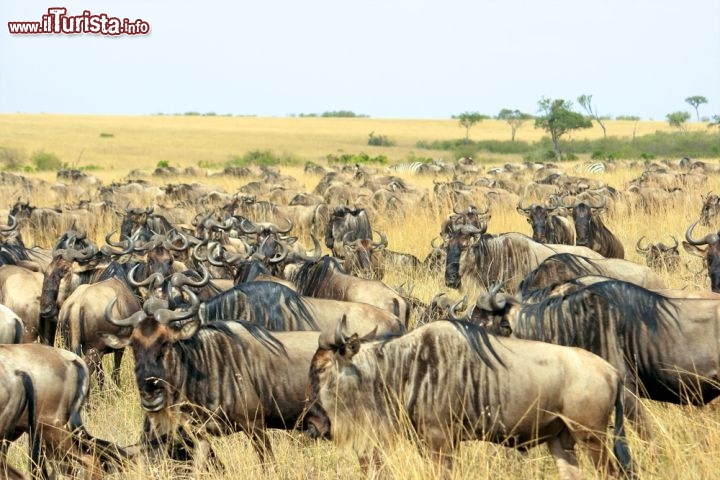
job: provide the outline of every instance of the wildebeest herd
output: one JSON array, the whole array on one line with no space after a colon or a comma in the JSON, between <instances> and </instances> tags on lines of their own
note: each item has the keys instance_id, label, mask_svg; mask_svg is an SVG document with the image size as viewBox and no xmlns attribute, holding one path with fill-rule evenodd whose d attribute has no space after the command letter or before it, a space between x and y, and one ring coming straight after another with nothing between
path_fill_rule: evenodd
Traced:
<instances>
[{"instance_id":1,"label":"wildebeest herd","mask_svg":"<svg viewBox=\"0 0 720 480\"><path fill-rule=\"evenodd\" d=\"M141 458L169 458L199 471L223 468L210 438L244 431L266 470L276 459L268 429L298 430L304 436L352 448L366 473L383 475L384 456L400 435L412 438L441 469L453 470L460 441L485 440L523 451L546 442L562 479L580 476L574 445L581 445L601 475L638 476L625 435L625 417L644 440L655 435L641 399L703 406L720 394L720 242L720 232L698 234L696 230L720 224L717 196L701 191L718 167L699 161L645 163L642 174L619 189L593 177L570 176L553 164L509 164L489 170L466 158L453 164L436 163L404 177L363 166L331 169L313 165L303 174L317 183L310 191L296 179L270 168L235 169L217 174L241 184L237 191L226 193L208 174L196 183L157 184L140 177L106 185L84 172L59 172L56 184L2 172L0 188L8 202L7 223L0 226L0 430L4 440L0 468L8 478L24 478L5 458L7 443L27 433L32 477L83 476L100 479L107 471L121 471ZM132 351L138 400L143 414L140 438L129 446L93 435L82 420L94 377L99 391L108 390L102 359L112 353L112 382L122 389L120 372L125 346ZM675 209L692 208L695 219L678 226L686 252L701 257L707 273L693 273L693 261L681 262L675 232L646 234L627 245L613 228L613 220ZM420 216L431 219L430 243L412 253L391 250L392 231L423 237L397 227ZM406 287L422 277L447 288L425 303ZM493 232L493 222L526 216L532 230ZM666 273L687 277L691 289L668 289ZM61 207L34 207L34 198L65 200ZM645 265L624 259L632 244ZM392 285L387 278L401 279L405 288ZM602 170L622 169L619 161Z\"/></svg>"}]
</instances>

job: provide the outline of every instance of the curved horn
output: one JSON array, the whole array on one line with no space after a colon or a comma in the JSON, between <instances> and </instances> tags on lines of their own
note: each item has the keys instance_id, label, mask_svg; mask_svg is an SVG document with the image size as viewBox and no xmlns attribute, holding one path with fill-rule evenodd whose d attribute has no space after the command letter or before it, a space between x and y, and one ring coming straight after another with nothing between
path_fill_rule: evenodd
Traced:
<instances>
[{"instance_id":1,"label":"curved horn","mask_svg":"<svg viewBox=\"0 0 720 480\"><path fill-rule=\"evenodd\" d=\"M386 248L388 244L388 240L386 235L380 231L376 231L376 233L380 236L380 240L378 243L374 243L372 244L373 248L382 249Z\"/></svg>"},{"instance_id":2,"label":"curved horn","mask_svg":"<svg viewBox=\"0 0 720 480\"><path fill-rule=\"evenodd\" d=\"M685 237L687 242L693 245L697 246L716 243L720 242L720 236L716 233L709 233L701 240L696 239L692 238L692 231L699 221L700 220L696 220L686 231Z\"/></svg>"},{"instance_id":3,"label":"curved horn","mask_svg":"<svg viewBox=\"0 0 720 480\"><path fill-rule=\"evenodd\" d=\"M197 288L202 287L208 284L210 280L210 274L208 270L202 265L200 265L200 269L202 272L202 279L195 281L191 280L188 276L183 273L179 272L172 275L170 279L170 283L175 287L181 288L186 285L191 287L195 287Z\"/></svg>"},{"instance_id":4,"label":"curved horn","mask_svg":"<svg viewBox=\"0 0 720 480\"><path fill-rule=\"evenodd\" d=\"M268 259L268 262L272 264L279 263L285 260L288 254L289 250L287 244L283 241L278 241L279 245L280 245L282 250L279 254L275 255Z\"/></svg>"},{"instance_id":5,"label":"curved horn","mask_svg":"<svg viewBox=\"0 0 720 480\"><path fill-rule=\"evenodd\" d=\"M292 229L293 228L293 224L292 220L288 219L285 219L288 225L286 229L281 229L276 225L274 226L276 230L274 233L278 233L283 234L289 233Z\"/></svg>"},{"instance_id":6,"label":"curved horn","mask_svg":"<svg viewBox=\"0 0 720 480\"><path fill-rule=\"evenodd\" d=\"M467 304L467 300L468 298L466 293L459 301L455 303L450 307L449 314L450 319L454 321L467 321L466 316L459 316L457 313L458 309L461 307L466 310Z\"/></svg>"},{"instance_id":7,"label":"curved horn","mask_svg":"<svg viewBox=\"0 0 720 480\"><path fill-rule=\"evenodd\" d=\"M246 218L243 218L241 222L240 223L239 227L242 232L246 234L257 234L259 231L259 227L255 225Z\"/></svg>"},{"instance_id":8,"label":"curved horn","mask_svg":"<svg viewBox=\"0 0 720 480\"><path fill-rule=\"evenodd\" d=\"M465 213L466 212L461 212L457 211L456 206L457 205L453 205L453 212L458 215L464 215Z\"/></svg>"},{"instance_id":9,"label":"curved horn","mask_svg":"<svg viewBox=\"0 0 720 480\"><path fill-rule=\"evenodd\" d=\"M534 204L532 204L528 207L523 207L522 204L522 200L520 200L516 208L517 211L522 215L529 215L529 214L534 206Z\"/></svg>"},{"instance_id":10,"label":"curved horn","mask_svg":"<svg viewBox=\"0 0 720 480\"><path fill-rule=\"evenodd\" d=\"M434 249L440 248L439 247L435 245L435 241L439 239L440 239L442 243L442 240L443 239L439 236L435 236L431 241L431 247ZM441 242L441 246L442 244Z\"/></svg>"},{"instance_id":11,"label":"curved horn","mask_svg":"<svg viewBox=\"0 0 720 480\"><path fill-rule=\"evenodd\" d=\"M105 236L105 240L107 245L103 246L103 252L108 255L116 255L120 256L128 254L134 250L134 243L131 239L126 237L126 240L122 241L116 243L111 240L112 235L117 231L113 230ZM114 250L109 247L121 248L121 250Z\"/></svg>"},{"instance_id":12,"label":"curved horn","mask_svg":"<svg viewBox=\"0 0 720 480\"><path fill-rule=\"evenodd\" d=\"M106 306L104 312L105 320L114 325L118 327L134 327L147 317L147 314L142 310L137 311L129 317L122 319L117 319L112 316L112 309L116 302L118 298L113 298Z\"/></svg>"},{"instance_id":13,"label":"curved horn","mask_svg":"<svg viewBox=\"0 0 720 480\"><path fill-rule=\"evenodd\" d=\"M223 260L221 252L224 248L219 242L211 242L207 248L207 260L211 265L219 267L224 267L226 266ZM216 252L217 250L217 256Z\"/></svg>"},{"instance_id":14,"label":"curved horn","mask_svg":"<svg viewBox=\"0 0 720 480\"><path fill-rule=\"evenodd\" d=\"M679 243L676 237L672 235L670 235L670 236L674 242L674 245L672 246L667 246L663 243L660 244L661 248L664 250L671 250L677 248L679 245Z\"/></svg>"},{"instance_id":15,"label":"curved horn","mask_svg":"<svg viewBox=\"0 0 720 480\"><path fill-rule=\"evenodd\" d=\"M346 328L347 323L347 319L344 314L340 322L338 322L335 332L335 336L334 340L336 346L340 346L346 343L347 339L343 333Z\"/></svg>"},{"instance_id":16,"label":"curved horn","mask_svg":"<svg viewBox=\"0 0 720 480\"><path fill-rule=\"evenodd\" d=\"M163 276L159 272L155 272L148 276L145 280L139 281L136 280L135 277L136 270L142 265L137 263L128 273L127 278L130 285L137 288L149 285L156 286L161 286L164 280Z\"/></svg>"},{"instance_id":17,"label":"curved horn","mask_svg":"<svg viewBox=\"0 0 720 480\"><path fill-rule=\"evenodd\" d=\"M6 226L0 226L0 231L5 232L10 232L17 229L17 221L14 215L8 215L8 225Z\"/></svg>"},{"instance_id":18,"label":"curved horn","mask_svg":"<svg viewBox=\"0 0 720 480\"><path fill-rule=\"evenodd\" d=\"M190 289L186 287L182 287L182 291L190 297L190 307L185 311L178 311L162 308L155 311L154 316L157 322L166 325L174 322L188 319L194 317L198 312L200 305L200 301L197 295Z\"/></svg>"},{"instance_id":19,"label":"curved horn","mask_svg":"<svg viewBox=\"0 0 720 480\"><path fill-rule=\"evenodd\" d=\"M162 243L163 247L168 250L172 250L180 252L184 251L189 247L190 242L187 236L174 229L165 237ZM173 237L177 237L181 238L182 242L181 244L177 246L168 238L171 233Z\"/></svg>"},{"instance_id":20,"label":"curved horn","mask_svg":"<svg viewBox=\"0 0 720 480\"><path fill-rule=\"evenodd\" d=\"M322 251L320 243L315 236L311 234L312 242L313 240L314 248L313 255L308 255L301 250L299 253L293 253L293 259L299 259L303 261L315 262L315 261L319 260L322 255Z\"/></svg>"},{"instance_id":21,"label":"curved horn","mask_svg":"<svg viewBox=\"0 0 720 480\"><path fill-rule=\"evenodd\" d=\"M649 250L649 244L646 248L642 248L641 243L645 236L641 236L638 240L636 244L636 251L639 253L644 254L648 252Z\"/></svg>"},{"instance_id":22,"label":"curved horn","mask_svg":"<svg viewBox=\"0 0 720 480\"><path fill-rule=\"evenodd\" d=\"M489 294L490 306L493 307L493 310L501 310L505 307L506 303L505 298L501 298L498 302L497 297L498 293L502 287L502 283L497 283L491 287Z\"/></svg>"},{"instance_id":23,"label":"curved horn","mask_svg":"<svg viewBox=\"0 0 720 480\"><path fill-rule=\"evenodd\" d=\"M351 246L355 246L359 243L361 239L357 238L355 240L351 241L349 240L350 236L355 232L345 232L342 239L342 244L344 245Z\"/></svg>"}]
</instances>

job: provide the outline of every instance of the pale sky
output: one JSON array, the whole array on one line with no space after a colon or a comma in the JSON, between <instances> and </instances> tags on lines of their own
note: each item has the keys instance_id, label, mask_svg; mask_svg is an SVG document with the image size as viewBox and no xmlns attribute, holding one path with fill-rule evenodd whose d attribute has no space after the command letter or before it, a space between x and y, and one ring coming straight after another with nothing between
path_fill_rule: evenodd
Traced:
<instances>
[{"instance_id":1,"label":"pale sky","mask_svg":"<svg viewBox=\"0 0 720 480\"><path fill-rule=\"evenodd\" d=\"M720 115L720 0L493 0L393 1L293 0L206 2L179 0L51 0L2 0L0 11L0 113L140 114L196 112L243 115L278 116L346 109L376 118L446 118L469 110L495 116L503 107L535 114L541 97L569 99L580 112L577 96L589 94L600 116L635 115L645 119L664 120L667 113L683 110L696 114L685 98L699 94L709 101L700 107L700 116ZM134 36L68 35L10 35L7 21L39 21L50 7L66 7L70 16L84 12L148 21L151 34Z\"/></svg>"}]
</instances>

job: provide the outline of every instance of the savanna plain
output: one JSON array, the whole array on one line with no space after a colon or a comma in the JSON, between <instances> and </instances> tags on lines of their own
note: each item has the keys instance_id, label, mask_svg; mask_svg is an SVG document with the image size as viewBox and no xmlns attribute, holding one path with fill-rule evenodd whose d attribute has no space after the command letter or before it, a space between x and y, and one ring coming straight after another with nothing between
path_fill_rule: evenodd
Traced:
<instances>
[{"instance_id":1,"label":"savanna plain","mask_svg":"<svg viewBox=\"0 0 720 480\"><path fill-rule=\"evenodd\" d=\"M130 172L160 186L170 183L204 183L231 194L253 179L220 174L229 158L255 150L269 150L288 159L288 164L272 167L295 177L307 192L311 192L322 176L305 172L302 166L308 161L328 167L327 155L364 152L370 156L385 155L389 165L417 156L454 160L449 152L418 149L416 142L462 138L466 133L455 120L389 120L366 118L282 118L174 116L129 117L38 115L0 115L0 145L29 158L35 151L53 152L67 168L84 169L107 184L124 181ZM720 473L720 409L712 404L703 408L677 406L643 400L650 414L655 435L652 443L642 440L629 428L629 442L641 479L713 479ZM329 442L309 440L300 432L274 431L271 436L277 464L262 468L247 438L242 433L213 439L213 445L226 469L199 474L198 478L216 479L229 478L308 479L358 478L364 477L354 453L338 449ZM392 451L388 451L384 472L388 479L557 478L556 466L544 445L525 453L483 442L464 442L459 450L453 472L440 470L408 440L399 439ZM687 190L679 201L662 211L648 213L621 206L605 216L606 225L621 238L628 260L644 263L634 248L639 237L668 242L670 234L682 241L686 229L699 215L702 194L720 191L720 173L708 175L708 184L701 190ZM90 402L84 413L89 432L123 446L138 441L143 420L134 379L132 354L125 355L120 386L100 391L93 385ZM375 229L386 233L391 250L410 253L422 259L429 253L431 241L439 234L441 222L452 212L450 204L431 209L410 209L402 218L379 216L371 219ZM447 291L442 277L421 272L388 272L384 280L388 285L413 284L413 295L428 303L437 292ZM670 287L709 290L709 284L700 259L681 251L681 268L677 273L659 272ZM617 160L604 172L591 177L621 191L644 171L644 162ZM181 477L171 461L140 462L107 478L160 479ZM493 208L488 233L515 231L531 234L530 227L513 205ZM82 199L59 199L49 191L33 192L3 188L0 209L9 208L19 197L36 206L57 206ZM665 122L607 121L608 135L627 137L671 129ZM504 121L485 120L469 130L472 140L509 140L510 128ZM523 161L518 155L476 155L482 177L491 167ZM180 168L200 167L209 175L162 177L151 175L159 164ZM432 200L434 182L447 181L451 177L397 173L407 182L428 190ZM102 223L106 229L88 233L100 245L106 233L119 227L120 218L110 214ZM25 442L17 442L10 448L10 463L18 467L27 463ZM532 142L545 134L528 123L517 131L517 139ZM49 247L53 239L45 238L41 232L22 232L27 244ZM370 131L393 138L394 146L369 146L367 142ZM570 175L588 175L578 167L590 159L584 158L558 165ZM589 479L599 475L579 447L582 474ZM14 173L56 182L55 172L20 171ZM603 135L598 127L573 133L573 138L597 138ZM148 206L154 199L138 198L135 207ZM689 130L704 130L705 124L689 124ZM710 229L698 227L695 235L704 235ZM720 165L717 158L703 160L712 165ZM387 173L385 165L367 165ZM460 292L448 292L460 299Z\"/></svg>"}]
</instances>

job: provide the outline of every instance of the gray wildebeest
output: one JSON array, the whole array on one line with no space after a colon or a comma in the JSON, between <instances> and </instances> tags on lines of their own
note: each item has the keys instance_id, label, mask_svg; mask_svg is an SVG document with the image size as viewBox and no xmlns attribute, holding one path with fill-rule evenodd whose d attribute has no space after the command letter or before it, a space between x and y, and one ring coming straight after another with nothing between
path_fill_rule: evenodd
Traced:
<instances>
[{"instance_id":1,"label":"gray wildebeest","mask_svg":"<svg viewBox=\"0 0 720 480\"><path fill-rule=\"evenodd\" d=\"M622 244L615 234L610 231L604 223L600 215L605 208L607 201L606 197L602 197L602 201L597 205L590 205L584 202L575 202L572 206L572 216L575 224L576 240L576 245L581 246L586 246L597 252L607 258L624 258L624 248Z\"/></svg>"},{"instance_id":2,"label":"gray wildebeest","mask_svg":"<svg viewBox=\"0 0 720 480\"><path fill-rule=\"evenodd\" d=\"M24 331L24 324L21 318L9 308L4 305L0 304L0 344L8 344L21 343Z\"/></svg>"},{"instance_id":3,"label":"gray wildebeest","mask_svg":"<svg viewBox=\"0 0 720 480\"><path fill-rule=\"evenodd\" d=\"M372 238L372 230L370 221L365 210L361 208L352 209L345 205L341 205L334 208L327 226L325 237L325 245L332 250L334 256L342 258L344 253L342 246L342 242L366 238ZM346 233L350 234L346 238Z\"/></svg>"},{"instance_id":4,"label":"gray wildebeest","mask_svg":"<svg viewBox=\"0 0 720 480\"><path fill-rule=\"evenodd\" d=\"M700 224L703 226L710 226L715 227L720 225L718 221L720 218L720 195L709 193L706 195L701 195L703 204L701 208L700 217Z\"/></svg>"},{"instance_id":5,"label":"gray wildebeest","mask_svg":"<svg viewBox=\"0 0 720 480\"><path fill-rule=\"evenodd\" d=\"M44 478L51 472L56 475L58 468L66 474L77 475L81 469L91 478L104 478L103 469L110 463L117 464L128 456L125 451L109 442L92 436L85 427L80 413L88 397L89 385L89 373L86 365L78 356L68 351L45 345L34 344L0 345L0 363L12 371L21 372L31 377L35 395L35 415L39 445L37 468ZM31 411L27 407L19 416L9 440L13 440L32 428Z\"/></svg>"},{"instance_id":6,"label":"gray wildebeest","mask_svg":"<svg viewBox=\"0 0 720 480\"><path fill-rule=\"evenodd\" d=\"M0 443L16 435L15 430L19 420L24 411L27 411L27 431L30 439L29 446L30 469L34 478L40 477L40 472L36 472L39 464L39 444L36 432L36 405L35 392L31 377L27 373L20 371L14 371L0 362L0 407ZM6 446L0 449L0 477L12 480L21 480L25 478L22 474L7 463L7 458Z\"/></svg>"},{"instance_id":7,"label":"gray wildebeest","mask_svg":"<svg viewBox=\"0 0 720 480\"><path fill-rule=\"evenodd\" d=\"M593 258L603 258L599 254L586 247L554 244L541 244L522 234L513 232L495 236L477 236L481 231L471 231L466 225L461 230L455 231L448 241L445 274L445 285L450 288L456 288L474 286L486 291L493 282L505 282L505 288L511 292L516 292L523 278L547 258L558 253L571 253Z\"/></svg>"},{"instance_id":8,"label":"gray wildebeest","mask_svg":"<svg viewBox=\"0 0 720 480\"><path fill-rule=\"evenodd\" d=\"M671 235L674 245L667 245L661 242L655 243L649 243L645 246L642 246L642 240L646 237L642 236L638 240L636 244L636 250L640 255L644 257L647 265L654 270L672 272L676 271L679 266L680 258L678 247L679 243L675 237Z\"/></svg>"},{"instance_id":9,"label":"gray wildebeest","mask_svg":"<svg viewBox=\"0 0 720 480\"><path fill-rule=\"evenodd\" d=\"M553 284L569 281L579 277L590 275L599 275L629 282L650 289L664 289L668 287L661 277L649 267L640 265L623 259L610 259L602 258L592 259L567 253L561 253L549 257L542 262L538 266L525 276L520 285L520 293L524 299L532 291L545 288Z\"/></svg>"},{"instance_id":10,"label":"gray wildebeest","mask_svg":"<svg viewBox=\"0 0 720 480\"><path fill-rule=\"evenodd\" d=\"M686 241L683 242L683 246L688 253L704 259L706 264L710 281L711 290L714 292L720 292L720 232L710 232L701 239L694 238L692 233L699 220L693 223L687 230L685 235ZM706 245L704 249L701 246Z\"/></svg>"},{"instance_id":11,"label":"gray wildebeest","mask_svg":"<svg viewBox=\"0 0 720 480\"><path fill-rule=\"evenodd\" d=\"M610 416L615 412L613 450L623 473L630 474L632 470L629 450L624 437L621 376L611 365L599 357L579 349L493 336L484 329L466 322L438 321L418 328L400 337L371 342L354 334L346 337L342 321L334 333L322 334L310 370L310 419L319 435L330 436L336 444L351 447L358 453L364 466L380 466L380 452L391 447L397 434L419 439L428 448L433 459L450 468L460 441L478 439L523 449L547 442L563 479L578 479L579 473L573 445L578 443L586 447L596 467L601 470L614 470L605 440Z\"/></svg>"},{"instance_id":12,"label":"gray wildebeest","mask_svg":"<svg viewBox=\"0 0 720 480\"><path fill-rule=\"evenodd\" d=\"M313 297L364 303L376 306L393 314L407 327L409 322L410 310L407 300L391 288L380 281L363 279L349 275L345 272L336 258L325 256L314 262L305 262L299 266L294 266L292 271L286 269L286 278L297 286L297 291L300 295Z\"/></svg>"},{"instance_id":13,"label":"gray wildebeest","mask_svg":"<svg viewBox=\"0 0 720 480\"><path fill-rule=\"evenodd\" d=\"M140 395L140 404L147 418L143 442L148 447L159 444L170 447L170 455L177 459L195 460L195 467L200 469L206 460L217 462L205 434L222 435L243 431L248 435L264 466L274 461L267 428L293 429L298 422L305 405L308 369L317 344L319 332L279 332L271 334L264 328L247 322L216 322L202 326L196 315L200 302L190 290L184 290L191 299L191 307L186 311L169 310L165 302L152 298L145 303L143 310L126 319L116 319L111 316L112 301L106 308L106 319L119 327L131 327L121 336L105 335L106 342L116 349L130 344L135 358L135 376ZM177 458L178 451L187 456Z\"/></svg>"},{"instance_id":14,"label":"gray wildebeest","mask_svg":"<svg viewBox=\"0 0 720 480\"><path fill-rule=\"evenodd\" d=\"M493 331L506 334L510 331L514 337L583 348L603 357L611 363L622 375L629 394L624 396L628 417L636 421L640 433L649 438L650 431L637 396L670 403L702 405L720 396L718 369L720 346L714 333L720 330L720 302L716 299L694 298L669 298L633 284L617 280L609 280L583 286L574 283L565 295L554 295L535 303L522 303L515 299L498 293L499 286L479 297L471 316L473 322L485 324Z\"/></svg>"}]
</instances>

